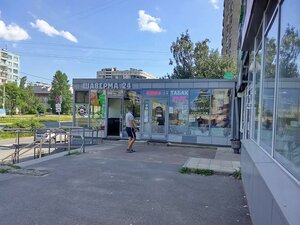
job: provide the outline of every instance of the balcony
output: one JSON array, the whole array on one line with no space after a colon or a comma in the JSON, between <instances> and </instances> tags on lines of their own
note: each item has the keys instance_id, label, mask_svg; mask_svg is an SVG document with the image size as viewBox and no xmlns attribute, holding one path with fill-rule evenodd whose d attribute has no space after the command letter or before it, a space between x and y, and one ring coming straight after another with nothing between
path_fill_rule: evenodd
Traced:
<instances>
[{"instance_id":1,"label":"balcony","mask_svg":"<svg viewBox=\"0 0 300 225\"><path fill-rule=\"evenodd\" d=\"M1 58L3 58L7 59L8 58L8 54L7 53L3 53L2 51L1 56Z\"/></svg>"}]
</instances>

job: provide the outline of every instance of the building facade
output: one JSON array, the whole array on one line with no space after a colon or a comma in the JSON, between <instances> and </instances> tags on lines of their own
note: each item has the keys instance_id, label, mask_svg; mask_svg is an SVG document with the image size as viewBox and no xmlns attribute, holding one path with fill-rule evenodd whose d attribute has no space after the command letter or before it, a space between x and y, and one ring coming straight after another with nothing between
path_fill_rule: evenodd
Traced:
<instances>
[{"instance_id":1,"label":"building facade","mask_svg":"<svg viewBox=\"0 0 300 225\"><path fill-rule=\"evenodd\" d=\"M295 225L300 223L300 110L300 6L300 0L248 0L243 2L245 12L240 31L240 72L237 87L237 93L241 107L240 122L240 136L242 140L241 161L242 179L247 198L253 224L276 225Z\"/></svg>"},{"instance_id":2,"label":"building facade","mask_svg":"<svg viewBox=\"0 0 300 225\"><path fill-rule=\"evenodd\" d=\"M31 87L32 86L35 97L40 98L42 102L46 107L48 111L51 107L49 103L49 99L51 88L52 86L50 84L38 82L34 82L36 83L30 83Z\"/></svg>"},{"instance_id":3,"label":"building facade","mask_svg":"<svg viewBox=\"0 0 300 225\"><path fill-rule=\"evenodd\" d=\"M140 129L138 133L139 138L147 140L156 140L185 143L204 144L229 145L232 136L233 106L232 102L234 97L235 82L228 80L217 80L183 79L179 80L157 79L130 79L124 80L116 79L112 80L100 79L73 79L74 98L73 111L73 125L78 126L91 127L104 129L104 137L109 137L128 138L125 129L125 116L128 106L133 106L134 110L133 114L136 122Z\"/></svg>"},{"instance_id":4,"label":"building facade","mask_svg":"<svg viewBox=\"0 0 300 225\"><path fill-rule=\"evenodd\" d=\"M145 72L142 70L131 68L128 70L119 70L115 67L111 68L105 68L100 71L97 71L97 78L102 79L155 79L155 77L154 76L150 74Z\"/></svg>"},{"instance_id":5,"label":"building facade","mask_svg":"<svg viewBox=\"0 0 300 225\"><path fill-rule=\"evenodd\" d=\"M239 26L240 15L241 5L241 0L224 0L223 19L222 43L222 55L227 55L231 57L235 60L237 57L237 50Z\"/></svg>"},{"instance_id":6,"label":"building facade","mask_svg":"<svg viewBox=\"0 0 300 225\"><path fill-rule=\"evenodd\" d=\"M0 66L0 83L13 82L19 83L20 79L20 57L17 55L6 50L2 49L1 51L0 49L0 59L1 57Z\"/></svg>"}]
</instances>

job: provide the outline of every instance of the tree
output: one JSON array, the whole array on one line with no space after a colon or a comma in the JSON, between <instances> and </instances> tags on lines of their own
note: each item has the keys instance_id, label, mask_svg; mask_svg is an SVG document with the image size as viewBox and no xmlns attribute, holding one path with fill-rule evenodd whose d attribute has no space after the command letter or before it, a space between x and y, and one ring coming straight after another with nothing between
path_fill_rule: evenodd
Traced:
<instances>
[{"instance_id":1,"label":"tree","mask_svg":"<svg viewBox=\"0 0 300 225\"><path fill-rule=\"evenodd\" d=\"M36 98L34 94L33 88L30 84L26 86L27 77L25 76L21 78L19 87L20 97L18 104L19 109L22 114L34 114L38 112L37 107L37 103L38 99Z\"/></svg>"},{"instance_id":2,"label":"tree","mask_svg":"<svg viewBox=\"0 0 300 225\"><path fill-rule=\"evenodd\" d=\"M228 72L235 74L236 72L236 65L235 61L231 58L227 56L223 56L217 51L219 50L209 49L209 39L205 39L204 41L200 42L196 42L195 47L187 30L186 33L181 35L176 41L172 43L171 48L171 52L173 55L174 60L176 64L173 71L173 75L167 75L167 78L177 79L194 78L223 78L223 75ZM170 60L170 65L173 65L173 59Z\"/></svg>"},{"instance_id":3,"label":"tree","mask_svg":"<svg viewBox=\"0 0 300 225\"><path fill-rule=\"evenodd\" d=\"M188 31L186 31L186 34L182 33L180 37L178 39L178 36L176 42L173 42L170 49L176 64L173 70L173 75L172 73L171 78L175 79L179 79L192 78L193 76L194 57L193 54L194 49L194 45L190 38ZM170 59L170 66L174 63L172 59Z\"/></svg>"},{"instance_id":4,"label":"tree","mask_svg":"<svg viewBox=\"0 0 300 225\"><path fill-rule=\"evenodd\" d=\"M18 100L19 102L20 96L21 96L20 91L16 83L6 83L5 86L5 92L6 104L6 108L9 109L11 117L15 112L15 110L17 106Z\"/></svg>"},{"instance_id":5,"label":"tree","mask_svg":"<svg viewBox=\"0 0 300 225\"><path fill-rule=\"evenodd\" d=\"M62 98L62 105L61 103L62 114L68 114L71 112L72 104L72 94L70 90L70 86L68 78L66 74L58 70L55 74L53 78L52 85L49 98L50 98L49 102L51 106L53 114L54 112L55 114L55 102L56 96L61 96Z\"/></svg>"},{"instance_id":6,"label":"tree","mask_svg":"<svg viewBox=\"0 0 300 225\"><path fill-rule=\"evenodd\" d=\"M300 75L298 69L297 60L299 56L300 52L300 38L297 30L293 27L288 24L288 25L283 36L281 40L280 53L279 58L280 56L280 76L288 78L295 77L300 77Z\"/></svg>"}]
</instances>

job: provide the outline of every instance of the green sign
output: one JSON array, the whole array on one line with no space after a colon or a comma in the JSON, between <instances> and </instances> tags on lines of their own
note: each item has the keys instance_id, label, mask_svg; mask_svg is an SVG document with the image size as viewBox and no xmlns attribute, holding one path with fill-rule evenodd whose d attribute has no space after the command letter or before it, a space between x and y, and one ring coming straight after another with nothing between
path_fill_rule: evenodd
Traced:
<instances>
[{"instance_id":1,"label":"green sign","mask_svg":"<svg viewBox=\"0 0 300 225\"><path fill-rule=\"evenodd\" d=\"M225 73L223 78L226 79L230 79L230 80L234 78L234 75L233 74L228 72L229 73Z\"/></svg>"}]
</instances>

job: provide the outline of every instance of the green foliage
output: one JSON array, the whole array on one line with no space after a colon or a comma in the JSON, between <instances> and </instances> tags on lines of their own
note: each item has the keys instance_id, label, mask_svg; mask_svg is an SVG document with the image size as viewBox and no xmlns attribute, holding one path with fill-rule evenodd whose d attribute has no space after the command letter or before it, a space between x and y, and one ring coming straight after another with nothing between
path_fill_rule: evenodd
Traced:
<instances>
[{"instance_id":1,"label":"green foliage","mask_svg":"<svg viewBox=\"0 0 300 225\"><path fill-rule=\"evenodd\" d=\"M9 168L0 168L0 174L8 173L10 170Z\"/></svg>"},{"instance_id":2,"label":"green foliage","mask_svg":"<svg viewBox=\"0 0 300 225\"><path fill-rule=\"evenodd\" d=\"M299 69L298 67L297 60L299 60L300 48L300 39L298 31L295 27L288 25L283 36L281 40L280 53L279 58L280 56L280 68L279 66L280 72L280 76L289 78L294 77L300 77Z\"/></svg>"},{"instance_id":3,"label":"green foliage","mask_svg":"<svg viewBox=\"0 0 300 225\"><path fill-rule=\"evenodd\" d=\"M214 174L214 171L209 169L197 169L185 167L183 167L178 171L181 173L186 174L190 174L192 173L205 176L210 176Z\"/></svg>"},{"instance_id":4,"label":"green foliage","mask_svg":"<svg viewBox=\"0 0 300 225\"><path fill-rule=\"evenodd\" d=\"M175 64L172 75L167 75L167 78L176 79L208 78L211 79L222 79L225 73L231 73L236 74L236 65L235 60L227 56L223 56L217 51L219 50L209 49L208 42L209 44L209 39L205 39L204 41L200 42L193 43L187 30L185 34L183 33L177 38L176 42L173 42L170 49L173 56L174 60L170 59L170 65Z\"/></svg>"},{"instance_id":5,"label":"green foliage","mask_svg":"<svg viewBox=\"0 0 300 225\"><path fill-rule=\"evenodd\" d=\"M173 70L173 73L172 78L175 79L180 79L191 78L194 76L193 71L194 60L193 53L194 49L194 45L190 38L188 31L186 31L186 34L182 33L180 37L177 37L177 38L176 42L173 42L170 49L176 64ZM174 63L172 59L170 59L170 66Z\"/></svg>"},{"instance_id":6,"label":"green foliage","mask_svg":"<svg viewBox=\"0 0 300 225\"><path fill-rule=\"evenodd\" d=\"M7 164L5 163L6 164L1 164L0 166L6 166L10 167L14 169L21 169L21 167L20 166L8 163Z\"/></svg>"},{"instance_id":7,"label":"green foliage","mask_svg":"<svg viewBox=\"0 0 300 225\"><path fill-rule=\"evenodd\" d=\"M79 155L82 154L78 151L73 151L75 152L68 152L65 156Z\"/></svg>"},{"instance_id":8,"label":"green foliage","mask_svg":"<svg viewBox=\"0 0 300 225\"><path fill-rule=\"evenodd\" d=\"M42 124L36 119L32 117L32 118L25 120L20 120L13 122L15 123L5 125L4 129L5 128L29 128L33 130L35 128L42 128L45 126Z\"/></svg>"},{"instance_id":9,"label":"green foliage","mask_svg":"<svg viewBox=\"0 0 300 225\"><path fill-rule=\"evenodd\" d=\"M21 98L21 93L16 83L6 83L5 86L6 108L9 109L10 115L13 115L15 112L15 110Z\"/></svg>"},{"instance_id":10,"label":"green foliage","mask_svg":"<svg viewBox=\"0 0 300 225\"><path fill-rule=\"evenodd\" d=\"M181 167L183 168L180 168L179 172L184 174L188 174L192 173L192 170L190 168L186 167Z\"/></svg>"},{"instance_id":11,"label":"green foliage","mask_svg":"<svg viewBox=\"0 0 300 225\"><path fill-rule=\"evenodd\" d=\"M16 83L6 83L5 86L5 100L6 98L5 104L6 102L5 107L8 111L8 114L12 115L16 114L17 108L21 114L35 114L38 112L45 112L46 108L45 104L42 103L40 99L36 98L33 91L33 87L29 85L27 86L26 87L26 82L27 78L22 76L19 87ZM1 88L1 96L3 95L3 91Z\"/></svg>"},{"instance_id":12,"label":"green foliage","mask_svg":"<svg viewBox=\"0 0 300 225\"><path fill-rule=\"evenodd\" d=\"M1 118L0 121L2 123L14 123L20 120L22 121L24 120L28 120L33 117L36 120L40 122L58 122L59 118L58 115L48 115L41 117L37 117L34 115L24 115L20 116L17 116ZM72 120L72 116L68 115L61 115L60 117L60 121L67 122L73 121Z\"/></svg>"},{"instance_id":13,"label":"green foliage","mask_svg":"<svg viewBox=\"0 0 300 225\"><path fill-rule=\"evenodd\" d=\"M56 96L62 96L62 102L61 104L62 114L68 114L71 112L72 106L72 94L70 90L70 86L68 78L66 74L58 70L55 74L53 78L52 85L52 89L51 89L49 98L50 98L49 102L51 106L53 114L54 112L55 114L55 106L56 102L55 100Z\"/></svg>"},{"instance_id":14,"label":"green foliage","mask_svg":"<svg viewBox=\"0 0 300 225\"><path fill-rule=\"evenodd\" d=\"M241 172L240 167L239 169L234 171L232 175L234 178L239 180L243 178L241 176Z\"/></svg>"}]
</instances>

